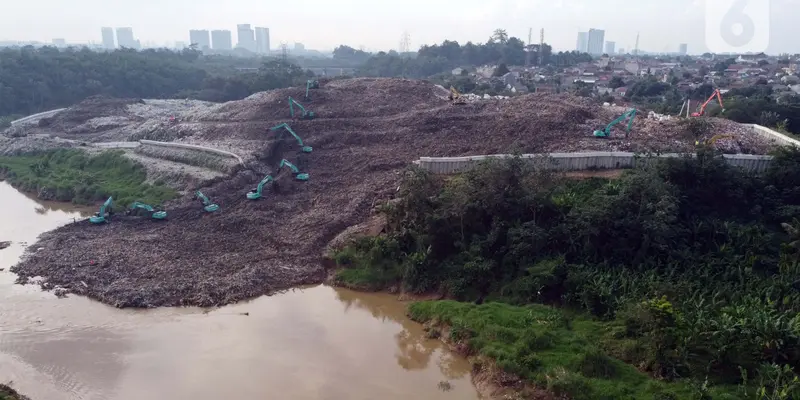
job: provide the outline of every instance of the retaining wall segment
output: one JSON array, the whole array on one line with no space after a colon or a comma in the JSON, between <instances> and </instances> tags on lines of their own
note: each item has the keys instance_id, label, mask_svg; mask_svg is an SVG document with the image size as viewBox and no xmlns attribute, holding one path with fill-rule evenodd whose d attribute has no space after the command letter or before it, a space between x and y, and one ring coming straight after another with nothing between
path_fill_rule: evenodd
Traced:
<instances>
[{"instance_id":1,"label":"retaining wall segment","mask_svg":"<svg viewBox=\"0 0 800 400\"><path fill-rule=\"evenodd\" d=\"M29 122L39 119L44 118L50 117L66 109L67 108L59 108L61 109L52 110L31 115L10 122L12 126Z\"/></svg>"},{"instance_id":2,"label":"retaining wall segment","mask_svg":"<svg viewBox=\"0 0 800 400\"><path fill-rule=\"evenodd\" d=\"M668 153L649 157L626 152L589 152L583 153L524 154L520 157L539 164L544 168L562 171L570 171L594 169L622 169L633 168L638 165L644 164L656 159L695 156L691 154ZM437 174L451 174L463 172L474 167L484 160L491 158L507 158L515 156L506 154L463 157L422 157L414 163L422 168ZM729 164L755 172L761 172L767 169L773 156L737 154L723 156Z\"/></svg>"},{"instance_id":3,"label":"retaining wall segment","mask_svg":"<svg viewBox=\"0 0 800 400\"><path fill-rule=\"evenodd\" d=\"M162 147L167 147L185 149L198 151L210 153L236 159L243 167L245 164L242 158L234 153L218 149L196 145L187 144L183 143L163 142L148 140L140 140L139 143L147 145Z\"/></svg>"},{"instance_id":4,"label":"retaining wall segment","mask_svg":"<svg viewBox=\"0 0 800 400\"><path fill-rule=\"evenodd\" d=\"M621 169L632 168L659 158L694 157L694 154L667 153L654 156L645 156L627 152L586 152L580 153L525 154L520 157L537 163L545 168L562 171L571 171L595 169ZM413 163L422 168L437 174L451 174L463 172L472 168L487 158L506 158L514 156L507 154L497 154L460 157L422 157ZM766 171L774 157L765 155L731 154L722 155L727 163L755 173ZM782 146L795 146L800 147L800 141L792 138L768 128L755 124L749 124L754 134L773 140Z\"/></svg>"}]
</instances>

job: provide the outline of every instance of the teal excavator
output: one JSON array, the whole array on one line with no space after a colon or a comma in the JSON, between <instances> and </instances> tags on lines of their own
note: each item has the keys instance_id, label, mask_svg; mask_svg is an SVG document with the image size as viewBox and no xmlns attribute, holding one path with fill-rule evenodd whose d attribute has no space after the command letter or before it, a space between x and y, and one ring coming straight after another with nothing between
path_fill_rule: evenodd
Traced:
<instances>
[{"instance_id":1,"label":"teal excavator","mask_svg":"<svg viewBox=\"0 0 800 400\"><path fill-rule=\"evenodd\" d=\"M137 201L131 204L131 205L127 211L127 215L137 215L143 211L150 214L151 218L157 220L165 220L167 216L167 212L161 209L157 209L150 205Z\"/></svg>"},{"instance_id":2,"label":"teal excavator","mask_svg":"<svg viewBox=\"0 0 800 400\"><path fill-rule=\"evenodd\" d=\"M275 131L282 129L282 128L289 132L298 142L302 149L302 151L308 153L312 152L312 147L308 146L304 146L302 140L291 128L287 123L283 123L276 126L270 128L270 130Z\"/></svg>"},{"instance_id":3,"label":"teal excavator","mask_svg":"<svg viewBox=\"0 0 800 400\"><path fill-rule=\"evenodd\" d=\"M299 169L294 165L287 160L286 159L282 159L278 168L279 169L284 167L285 166L291 169L291 170L295 175L296 173L296 179L298 180L305 181L309 179L309 174L307 173L300 173Z\"/></svg>"},{"instance_id":4,"label":"teal excavator","mask_svg":"<svg viewBox=\"0 0 800 400\"><path fill-rule=\"evenodd\" d=\"M201 191L197 191L195 194L197 198L201 200L205 211L208 212L213 212L218 210L219 206L216 204L211 202Z\"/></svg>"},{"instance_id":5,"label":"teal excavator","mask_svg":"<svg viewBox=\"0 0 800 400\"><path fill-rule=\"evenodd\" d=\"M318 89L319 87L319 81L315 80L308 80L307 82L305 95L304 99L307 101L310 100L310 89Z\"/></svg>"},{"instance_id":6,"label":"teal excavator","mask_svg":"<svg viewBox=\"0 0 800 400\"><path fill-rule=\"evenodd\" d=\"M629 121L626 130L625 137L627 137L631 129L637 112L636 109L631 109L623 114L619 117L606 126L604 130L594 130L594 137L601 138L608 138L610 137L613 126L628 119Z\"/></svg>"},{"instance_id":7,"label":"teal excavator","mask_svg":"<svg viewBox=\"0 0 800 400\"><path fill-rule=\"evenodd\" d=\"M291 97L289 97L290 113L292 118L295 119L295 106L302 112L301 119L308 120L312 120L315 118L315 114L311 111L306 110L302 105Z\"/></svg>"},{"instance_id":8,"label":"teal excavator","mask_svg":"<svg viewBox=\"0 0 800 400\"><path fill-rule=\"evenodd\" d=\"M262 197L262 193L264 185L274 180L271 175L267 175L265 178L260 181L256 188L252 189L251 191L246 194L247 199L256 200Z\"/></svg>"},{"instance_id":9,"label":"teal excavator","mask_svg":"<svg viewBox=\"0 0 800 400\"><path fill-rule=\"evenodd\" d=\"M107 218L113 213L113 198L109 197L100 208L99 212L89 218L89 222L96 224L107 222Z\"/></svg>"}]
</instances>

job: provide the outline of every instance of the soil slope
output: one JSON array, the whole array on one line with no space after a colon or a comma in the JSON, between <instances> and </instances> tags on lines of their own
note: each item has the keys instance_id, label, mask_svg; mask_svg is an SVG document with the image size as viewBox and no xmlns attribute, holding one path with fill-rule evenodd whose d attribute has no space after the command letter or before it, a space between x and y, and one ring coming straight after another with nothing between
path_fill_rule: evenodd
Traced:
<instances>
[{"instance_id":1,"label":"soil slope","mask_svg":"<svg viewBox=\"0 0 800 400\"><path fill-rule=\"evenodd\" d=\"M263 92L241 100L179 114L168 129L191 134L174 136L184 142L209 144L247 156L249 166L200 189L221 207L216 213L204 213L200 203L188 196L169 204L168 222L114 216L108 224L96 226L85 221L65 226L45 235L14 270L22 280L41 275L47 288L57 287L120 307L146 307L187 305L210 306L225 304L302 284L320 282L327 276L321 261L326 244L345 229L366 220L374 206L391 198L399 184L400 172L419 156L451 156L502 153L516 149L526 153L565 151L608 150L631 151L685 151L694 148L694 139L675 122L645 121L626 138L621 134L606 140L592 138L591 131L615 118L614 111L570 95L531 95L502 100L485 100L457 106L449 103L445 89L423 81L392 79L356 79L325 82L306 102L303 87ZM749 152L763 152L769 145L735 130L740 129L726 121L714 121L720 131L738 136L731 142ZM317 114L313 121L290 121L287 98L291 96ZM284 134L282 139L268 128L286 121L314 152L302 153L296 141ZM267 172L277 176L275 185L268 186L263 198L253 202L244 196ZM296 181L288 170L278 173L276 167L283 157L311 175L307 182ZM70 117L68 110L50 123L70 133L69 121L86 125L85 118ZM120 110L116 105L105 110Z\"/></svg>"}]
</instances>

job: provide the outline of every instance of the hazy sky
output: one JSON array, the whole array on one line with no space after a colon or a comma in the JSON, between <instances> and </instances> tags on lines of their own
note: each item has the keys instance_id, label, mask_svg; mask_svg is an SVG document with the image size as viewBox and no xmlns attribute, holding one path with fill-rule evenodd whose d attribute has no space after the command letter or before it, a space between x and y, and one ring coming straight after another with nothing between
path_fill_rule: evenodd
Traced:
<instances>
[{"instance_id":1,"label":"hazy sky","mask_svg":"<svg viewBox=\"0 0 800 400\"><path fill-rule=\"evenodd\" d=\"M534 42L538 42L539 29L545 28L545 41L559 50L575 49L577 32L591 28L605 29L607 41L615 41L618 48L632 49L637 32L641 32L640 49L651 51L676 51L679 43L688 43L690 53L705 52L705 1L728 2L735 0L395 0L286 0L4 0L0 10L0 40L33 40L49 42L54 38L64 38L70 43L100 42L100 26L131 26L140 42L171 43L188 40L188 29L226 29L235 32L236 24L243 23L270 28L272 47L277 47L281 41L304 43L308 49L331 49L341 43L369 49L397 49L403 32L409 31L412 49L449 39L464 43L468 41L485 42L495 28L505 28L510 35L527 40L529 26L534 29ZM800 52L800 20L800 0L748 0L757 5L769 2L772 10L770 52Z\"/></svg>"}]
</instances>

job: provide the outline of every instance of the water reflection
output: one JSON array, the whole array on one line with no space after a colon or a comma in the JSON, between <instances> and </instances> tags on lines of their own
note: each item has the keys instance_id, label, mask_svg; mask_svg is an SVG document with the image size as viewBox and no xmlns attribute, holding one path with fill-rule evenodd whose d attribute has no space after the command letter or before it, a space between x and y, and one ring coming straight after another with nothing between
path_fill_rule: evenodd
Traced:
<instances>
[{"instance_id":1,"label":"water reflection","mask_svg":"<svg viewBox=\"0 0 800 400\"><path fill-rule=\"evenodd\" d=\"M470 365L462 358L449 351L444 343L437 339L429 339L421 324L411 321L406 315L408 303L395 300L391 295L362 293L336 288L337 300L345 304L345 311L353 307L368 311L374 317L384 321L388 319L401 325L403 329L394 335L398 350L396 357L398 365L407 370L421 370L427 368L433 356L437 354L437 364L442 374L449 379L462 379L470 373Z\"/></svg>"}]
</instances>

